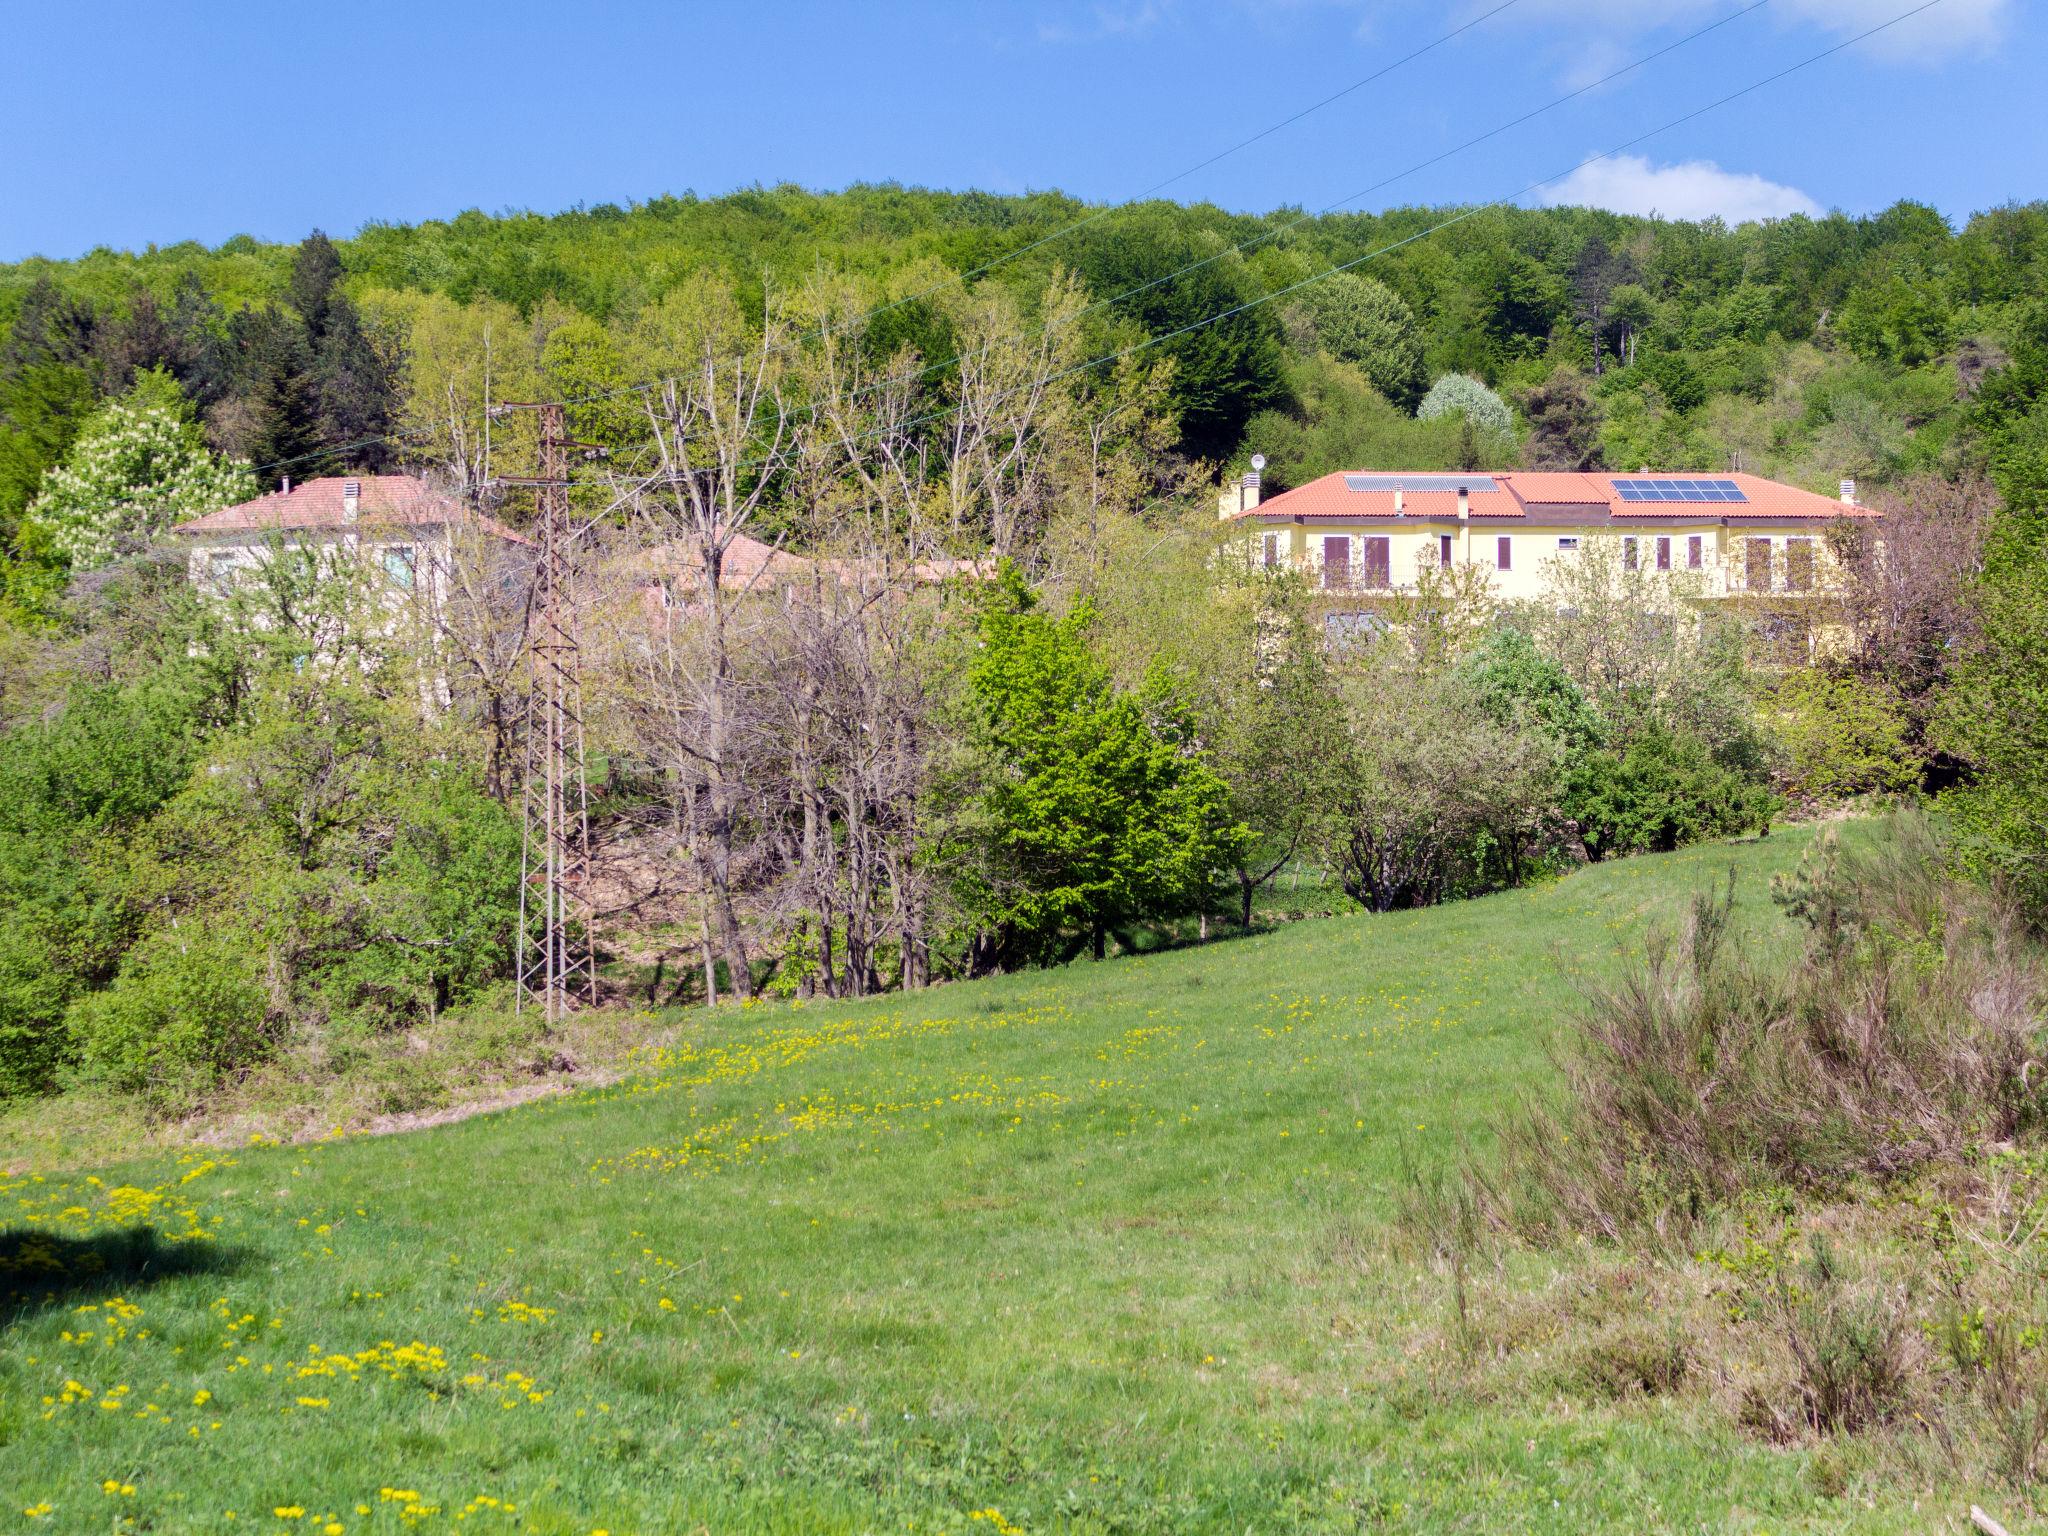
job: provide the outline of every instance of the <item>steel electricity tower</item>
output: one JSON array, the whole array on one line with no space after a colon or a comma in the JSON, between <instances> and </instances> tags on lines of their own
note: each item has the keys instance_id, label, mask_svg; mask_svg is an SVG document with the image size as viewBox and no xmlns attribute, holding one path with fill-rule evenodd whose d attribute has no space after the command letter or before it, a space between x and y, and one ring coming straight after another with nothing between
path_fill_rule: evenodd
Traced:
<instances>
[{"instance_id":1,"label":"steel electricity tower","mask_svg":"<svg viewBox=\"0 0 2048 1536\"><path fill-rule=\"evenodd\" d=\"M528 606L529 695L525 729L522 874L516 1007L539 1006L551 1026L575 1003L596 1003L597 987L579 616L576 587L578 532L570 527L568 463L572 454L588 460L604 456L604 449L567 438L563 405L543 402L499 402L489 409L494 418L516 411L534 411L539 425L539 474L496 477L495 486L532 488L536 496L537 557Z\"/></svg>"}]
</instances>

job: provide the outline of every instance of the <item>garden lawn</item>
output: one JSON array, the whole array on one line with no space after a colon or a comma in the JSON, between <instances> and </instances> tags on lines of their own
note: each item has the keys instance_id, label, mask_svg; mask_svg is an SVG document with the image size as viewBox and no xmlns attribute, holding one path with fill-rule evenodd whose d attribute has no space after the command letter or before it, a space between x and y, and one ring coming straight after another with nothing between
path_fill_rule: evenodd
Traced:
<instances>
[{"instance_id":1,"label":"garden lawn","mask_svg":"<svg viewBox=\"0 0 2048 1536\"><path fill-rule=\"evenodd\" d=\"M1552 886L1419 912L1305 922L1259 937L875 1000L696 1013L682 1043L618 1086L413 1134L200 1154L102 1174L7 1180L0 1298L0 1530L314 1532L1095 1532L1927 1530L1926 1515L1819 1495L1801 1454L1758 1445L1694 1402L1478 1399L1461 1389L1444 1348L1446 1285L1392 1240L1405 1162L1445 1155L1516 1094L1547 1082L1545 1043L1571 1000L1570 969L1599 966L1733 866L1752 943L1786 941L1766 885L1808 842L1797 829L1766 840L1593 867Z\"/></svg>"}]
</instances>

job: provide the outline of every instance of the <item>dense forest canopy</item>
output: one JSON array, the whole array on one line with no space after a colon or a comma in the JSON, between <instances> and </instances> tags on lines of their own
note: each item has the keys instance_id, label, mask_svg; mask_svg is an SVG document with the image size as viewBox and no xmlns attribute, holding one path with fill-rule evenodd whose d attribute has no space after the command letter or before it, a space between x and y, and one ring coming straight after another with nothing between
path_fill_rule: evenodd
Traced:
<instances>
[{"instance_id":1,"label":"dense forest canopy","mask_svg":"<svg viewBox=\"0 0 2048 1536\"><path fill-rule=\"evenodd\" d=\"M867 336L870 347L914 346L941 391L951 350L943 321L916 298L936 281L998 287L1030 314L1058 268L1084 284L1083 359L1138 346L1173 361L1171 404L1185 453L1216 462L1265 451L1278 484L1365 461L1433 467L1460 459L1557 465L1745 467L1825 490L1844 474L1875 482L1957 463L1957 432L1983 375L2005 359L2019 308L2048 275L2048 208L2035 204L1982 211L1957 230L1933 208L1905 201L1875 216L1796 217L1734 228L1570 208L1467 211L1419 207L1310 217L1286 208L1260 217L1163 203L1102 210L1054 193L1009 197L878 185L821 195L790 186L545 214L471 212L416 225L369 225L351 239L268 245L249 238L0 266L0 532L12 539L26 505L96 407L150 367L167 370L197 406L214 447L264 468L292 460L301 474L387 467L406 447L381 440L397 421L408 352L436 345L421 296L505 309L548 334L572 325L559 348L597 384L628 362L603 343L683 286L714 277L759 318L771 287L785 293L829 271L892 303ZM1510 432L1462 432L1411 414L1430 384L1454 373L1475 378L1516 411ZM1338 277L1281 293L1335 266L1356 263Z\"/></svg>"}]
</instances>

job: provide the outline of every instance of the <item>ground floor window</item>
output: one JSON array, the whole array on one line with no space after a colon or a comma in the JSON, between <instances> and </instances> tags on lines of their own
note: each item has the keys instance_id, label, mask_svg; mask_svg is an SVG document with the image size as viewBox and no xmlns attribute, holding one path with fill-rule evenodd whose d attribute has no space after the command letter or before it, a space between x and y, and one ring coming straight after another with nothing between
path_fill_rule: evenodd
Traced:
<instances>
[{"instance_id":1,"label":"ground floor window","mask_svg":"<svg viewBox=\"0 0 2048 1536\"><path fill-rule=\"evenodd\" d=\"M1506 536L1499 536L1497 540L1497 568L1502 571L1512 570L1511 539Z\"/></svg>"}]
</instances>

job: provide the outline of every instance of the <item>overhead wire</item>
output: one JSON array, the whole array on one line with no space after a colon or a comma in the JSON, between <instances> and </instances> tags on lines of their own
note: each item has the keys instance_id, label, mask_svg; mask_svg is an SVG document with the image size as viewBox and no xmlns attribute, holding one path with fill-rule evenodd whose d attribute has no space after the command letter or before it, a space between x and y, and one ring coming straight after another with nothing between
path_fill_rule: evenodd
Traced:
<instances>
[{"instance_id":1,"label":"overhead wire","mask_svg":"<svg viewBox=\"0 0 2048 1536\"><path fill-rule=\"evenodd\" d=\"M944 281L878 305L844 322L851 327L960 283L967 283L1108 217L1121 208L1146 199L1299 122L1430 53L1522 2L1518 0L1502 0L1496 5L1344 87L1119 202L1103 206L1077 220ZM438 428L424 428L372 436L251 467L258 473L381 444L401 442L430 434ZM659 378L557 403L580 405L659 387ZM785 345L793 345L804 339L801 335Z\"/></svg>"},{"instance_id":2,"label":"overhead wire","mask_svg":"<svg viewBox=\"0 0 2048 1536\"><path fill-rule=\"evenodd\" d=\"M1061 369L1020 389L992 397L991 404L1166 343L1276 301L1483 214L1511 207L1517 200L1589 167L1614 157L1839 54L1941 4L1944 0L1926 0L1850 37L1561 170L1544 176L1502 197L1470 207L1390 243L1289 284L1181 326ZM941 410L893 424L881 432L854 436L853 442L891 435L951 415L951 410ZM735 469L761 468L767 461L742 461Z\"/></svg>"}]
</instances>

